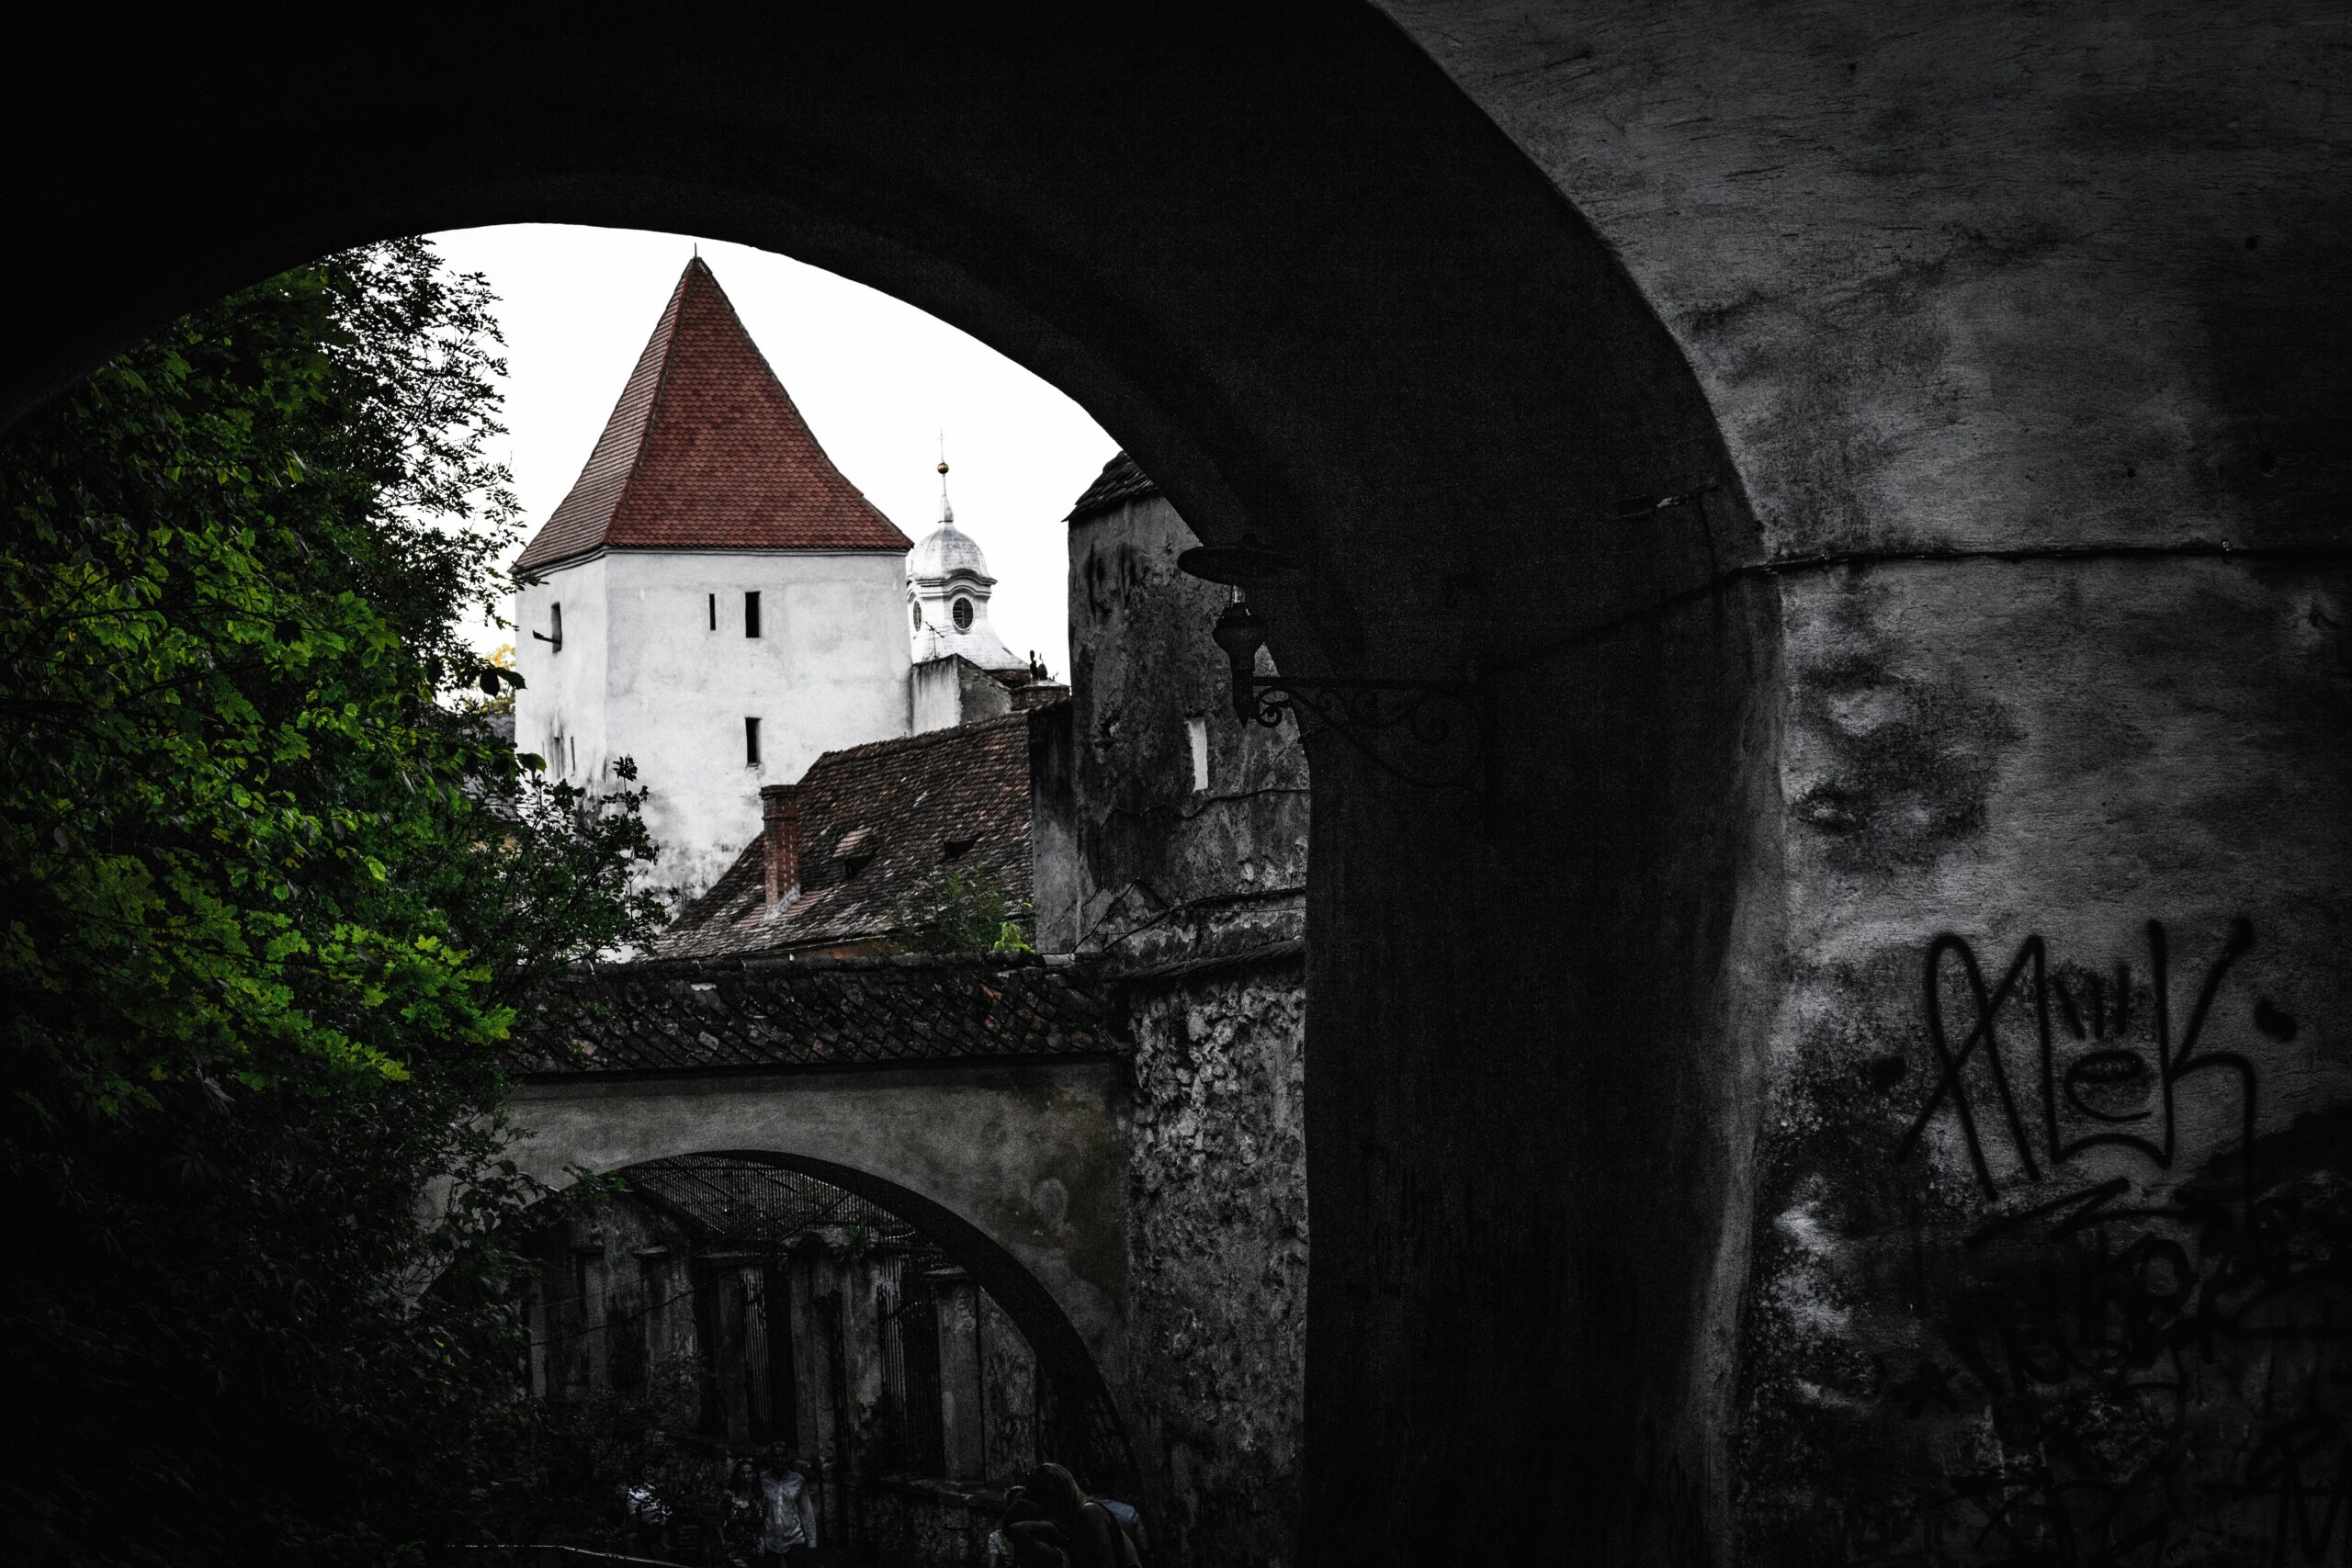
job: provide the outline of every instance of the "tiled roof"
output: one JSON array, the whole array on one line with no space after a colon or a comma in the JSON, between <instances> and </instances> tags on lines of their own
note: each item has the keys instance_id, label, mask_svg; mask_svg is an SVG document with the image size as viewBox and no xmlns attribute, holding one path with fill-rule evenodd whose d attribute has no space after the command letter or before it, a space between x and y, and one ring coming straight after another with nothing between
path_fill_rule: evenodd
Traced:
<instances>
[{"instance_id":1,"label":"tiled roof","mask_svg":"<svg viewBox=\"0 0 2352 1568\"><path fill-rule=\"evenodd\" d=\"M854 942L904 933L909 917L934 907L948 870L1002 890L1009 908L1032 899L1030 728L1046 708L1012 712L971 724L828 752L810 765L799 787L800 896L771 912L765 906L765 846L755 837L712 888L688 905L655 946L661 958L685 958Z\"/></svg>"},{"instance_id":2,"label":"tiled roof","mask_svg":"<svg viewBox=\"0 0 2352 1568\"><path fill-rule=\"evenodd\" d=\"M1132 500L1160 493L1159 488L1123 450L1115 453L1091 485L1080 497L1064 521L1074 522Z\"/></svg>"},{"instance_id":3,"label":"tiled roof","mask_svg":"<svg viewBox=\"0 0 2352 1568\"><path fill-rule=\"evenodd\" d=\"M1101 984L1084 971L1027 955L917 954L877 958L662 961L615 965L564 978L540 991L522 1007L505 1055L511 1070L526 1075L643 1073L853 1065L881 1062L1074 1055L1123 1050Z\"/></svg>"},{"instance_id":4,"label":"tiled roof","mask_svg":"<svg viewBox=\"0 0 2352 1568\"><path fill-rule=\"evenodd\" d=\"M834 468L741 321L707 264L690 260L577 482L515 562L518 572L536 570L603 547L675 549L866 549L905 552L911 543Z\"/></svg>"}]
</instances>

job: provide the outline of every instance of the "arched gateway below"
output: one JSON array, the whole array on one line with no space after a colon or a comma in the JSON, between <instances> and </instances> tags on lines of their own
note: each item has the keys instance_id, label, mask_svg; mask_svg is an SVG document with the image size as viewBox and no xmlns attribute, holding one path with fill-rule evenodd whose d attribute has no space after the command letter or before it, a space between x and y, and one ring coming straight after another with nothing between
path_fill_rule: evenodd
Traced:
<instances>
[{"instance_id":1,"label":"arched gateway below","mask_svg":"<svg viewBox=\"0 0 2352 1568\"><path fill-rule=\"evenodd\" d=\"M1125 1373L1125 1065L1094 997L1064 968L983 957L656 964L628 966L576 981L524 1031L524 1078L508 1105L519 1168L559 1188L580 1170L603 1175L695 1156L722 1155L796 1170L853 1193L910 1224L948 1254L1013 1321L1051 1385L1069 1457L1102 1478L1131 1476L1135 1466L1115 1396Z\"/></svg>"}]
</instances>

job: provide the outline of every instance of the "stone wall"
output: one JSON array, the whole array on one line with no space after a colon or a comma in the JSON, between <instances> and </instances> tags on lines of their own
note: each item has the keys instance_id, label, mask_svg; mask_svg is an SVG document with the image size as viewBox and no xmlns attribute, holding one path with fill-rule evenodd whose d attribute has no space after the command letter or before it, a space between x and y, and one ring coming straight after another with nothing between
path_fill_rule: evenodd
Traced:
<instances>
[{"instance_id":1,"label":"stone wall","mask_svg":"<svg viewBox=\"0 0 2352 1568\"><path fill-rule=\"evenodd\" d=\"M1230 592L1180 573L1176 558L1199 541L1150 479L1121 455L1073 511L1070 532L1071 755L1077 940L1088 976L1114 976L1132 1074L1127 1208L1129 1368L1121 1402L1142 1472L1141 1508L1156 1551L1166 1563L1274 1568L1297 1562L1307 1246L1303 1043L1308 765L1295 720L1272 728L1243 722L1231 708L1228 667L1208 631Z\"/></svg>"},{"instance_id":2,"label":"stone wall","mask_svg":"<svg viewBox=\"0 0 2352 1568\"><path fill-rule=\"evenodd\" d=\"M1230 707L1228 667L1208 631L1230 591L1179 573L1176 557L1199 542L1170 502L1137 471L1114 501L1073 515L1069 537L1072 767L1077 818L1077 950L1162 961L1297 939L1302 933L1308 816L1306 761L1295 722L1272 728L1243 723ZM1195 764L1196 731L1206 766Z\"/></svg>"},{"instance_id":3,"label":"stone wall","mask_svg":"<svg viewBox=\"0 0 2352 1568\"><path fill-rule=\"evenodd\" d=\"M1296 1562L1308 1229L1303 1118L1303 985L1296 955L1133 986L1136 1088L1129 1182L1130 1384L1128 1405L1139 1445L1156 1457L1163 1495L1138 1500L1163 1562L1234 1568L1286 1568Z\"/></svg>"}]
</instances>

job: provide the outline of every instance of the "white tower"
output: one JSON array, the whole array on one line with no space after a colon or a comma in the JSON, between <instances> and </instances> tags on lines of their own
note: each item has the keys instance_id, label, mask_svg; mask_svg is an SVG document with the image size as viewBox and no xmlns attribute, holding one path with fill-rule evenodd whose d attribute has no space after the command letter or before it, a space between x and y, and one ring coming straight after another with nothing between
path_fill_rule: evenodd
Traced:
<instances>
[{"instance_id":1,"label":"white tower","mask_svg":"<svg viewBox=\"0 0 2352 1568\"><path fill-rule=\"evenodd\" d=\"M819 754L908 732L908 655L891 615L909 540L833 467L702 261L689 263L577 484L517 560L518 743L574 784L607 784L615 759L630 757L651 793L646 818L662 853L650 880L689 897L708 886L761 829L761 786L796 781Z\"/></svg>"},{"instance_id":2,"label":"white tower","mask_svg":"<svg viewBox=\"0 0 2352 1568\"><path fill-rule=\"evenodd\" d=\"M984 555L975 540L956 527L946 485L947 463L943 459L937 467L943 479L940 524L908 553L906 563L906 595L910 607L913 661L917 664L957 655L984 670L1028 671L1029 661L1006 649L988 621L988 604L996 580L988 574Z\"/></svg>"}]
</instances>

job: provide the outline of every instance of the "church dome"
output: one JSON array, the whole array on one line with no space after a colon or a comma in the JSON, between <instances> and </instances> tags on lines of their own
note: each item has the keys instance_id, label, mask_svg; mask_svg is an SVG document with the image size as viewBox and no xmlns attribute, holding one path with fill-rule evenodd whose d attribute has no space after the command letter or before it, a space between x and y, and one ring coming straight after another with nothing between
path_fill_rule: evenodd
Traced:
<instances>
[{"instance_id":1,"label":"church dome","mask_svg":"<svg viewBox=\"0 0 2352 1568\"><path fill-rule=\"evenodd\" d=\"M914 546L908 555L906 571L910 580L938 580L960 573L988 579L985 558L978 542L956 527L951 519L944 521Z\"/></svg>"},{"instance_id":2,"label":"church dome","mask_svg":"<svg viewBox=\"0 0 2352 1568\"><path fill-rule=\"evenodd\" d=\"M995 580L987 573L985 557L977 542L956 527L945 487L948 466L943 457L939 467L942 481L941 516L937 526L908 552L906 572L913 660L918 665L954 654L989 671L1027 671L1030 662L1006 649L988 622L988 604Z\"/></svg>"}]
</instances>

